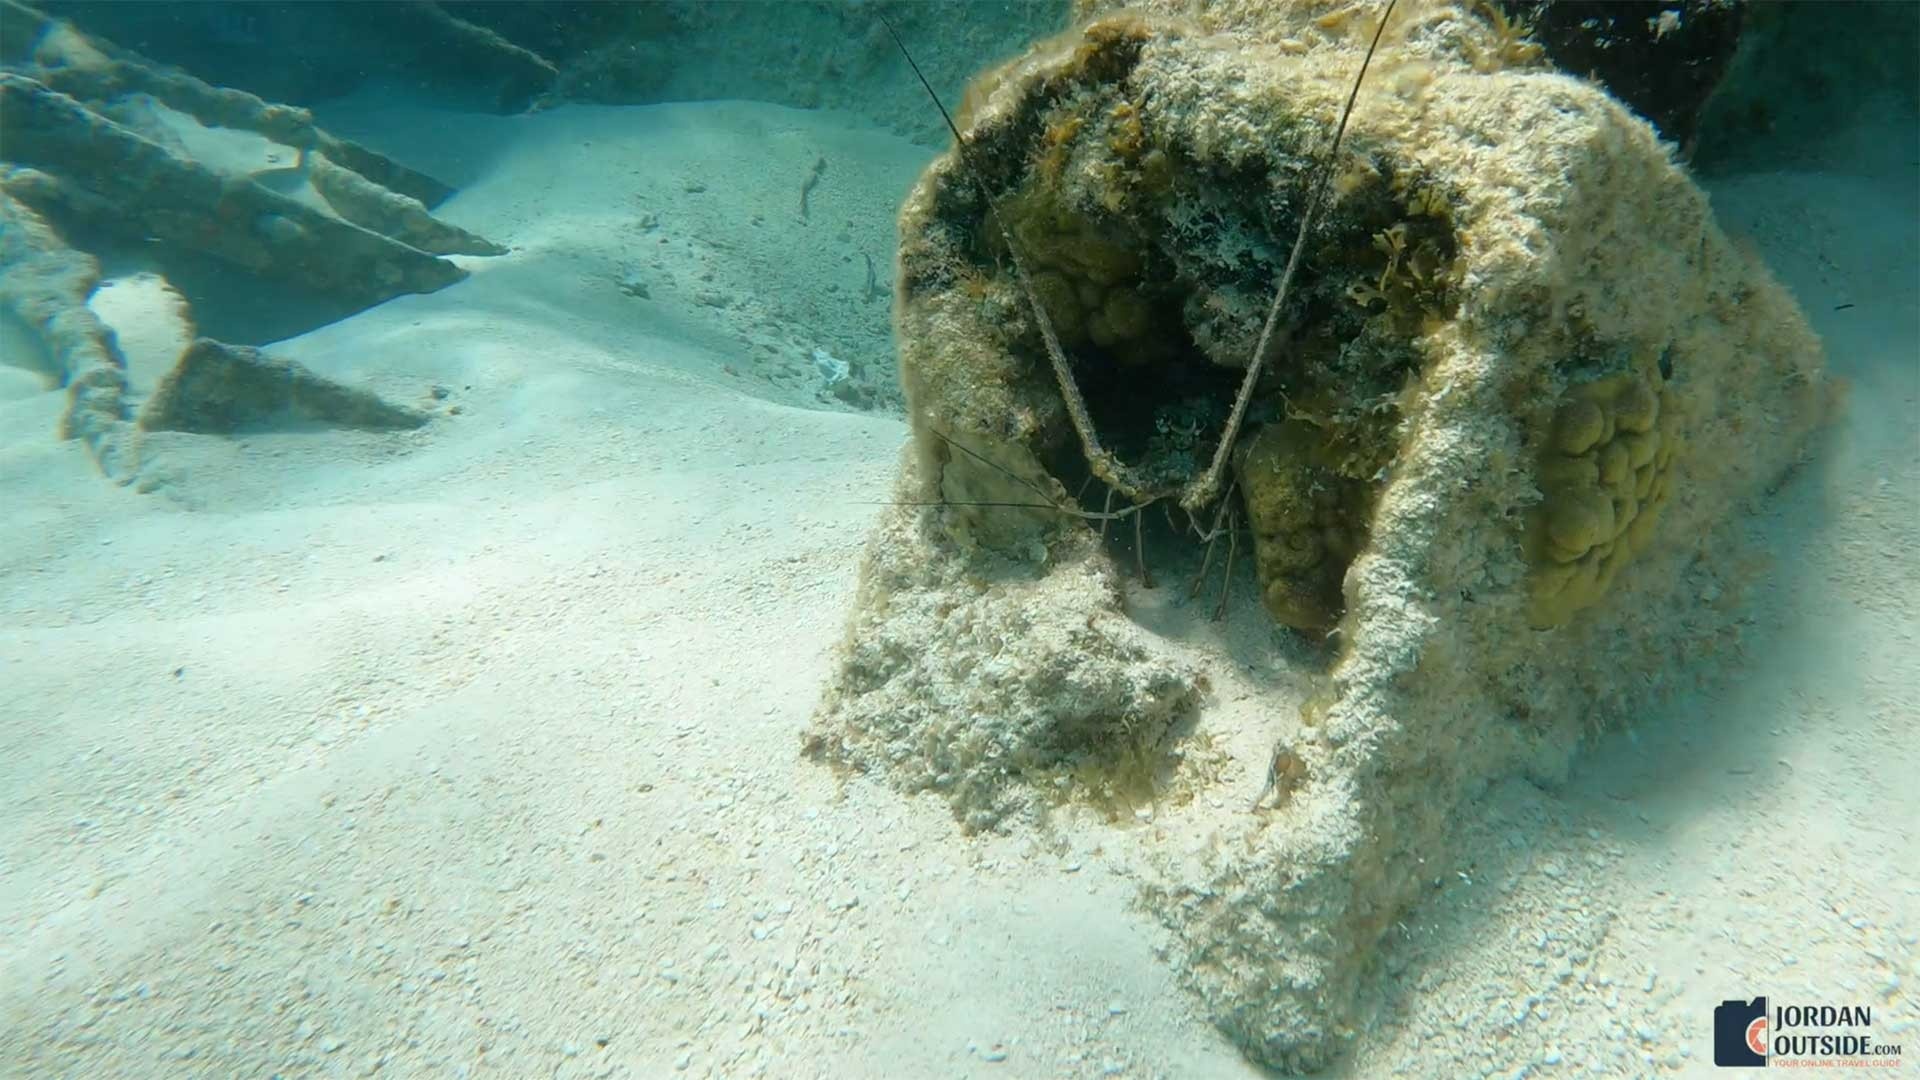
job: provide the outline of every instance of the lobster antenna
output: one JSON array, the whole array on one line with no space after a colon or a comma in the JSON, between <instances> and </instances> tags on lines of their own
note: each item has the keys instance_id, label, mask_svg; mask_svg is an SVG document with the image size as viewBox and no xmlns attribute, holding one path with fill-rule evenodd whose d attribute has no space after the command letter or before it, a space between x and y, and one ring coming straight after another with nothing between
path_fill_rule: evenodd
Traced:
<instances>
[{"instance_id":1,"label":"lobster antenna","mask_svg":"<svg viewBox=\"0 0 1920 1080\"><path fill-rule=\"evenodd\" d=\"M1302 257L1310 229L1330 186L1334 164L1365 75L1387 25L1396 0L1388 0L1345 104L1331 145L1322 161L1291 254L1280 278L1261 333L1250 360L1223 435L1206 472L1193 480L1181 494L1180 505L1191 513L1211 503L1216 496L1264 362L1285 299Z\"/></svg>"},{"instance_id":2,"label":"lobster antenna","mask_svg":"<svg viewBox=\"0 0 1920 1080\"><path fill-rule=\"evenodd\" d=\"M1068 415L1081 443L1085 460L1095 476L1143 506L1172 492L1149 493L1132 470L1102 446L1049 314L1042 305L1009 228L997 210L997 204L952 117L885 14L876 10L876 14L940 113L954 140L963 169L989 208L993 220L1009 252L1014 272L1042 337Z\"/></svg>"},{"instance_id":3,"label":"lobster antenna","mask_svg":"<svg viewBox=\"0 0 1920 1080\"><path fill-rule=\"evenodd\" d=\"M876 14L943 119L947 128L953 136L958 151L972 180L981 188L981 193L991 205L991 197L986 191L981 177L968 156L966 142L962 137L951 115L912 56L900 35L883 12L876 10Z\"/></svg>"},{"instance_id":4,"label":"lobster antenna","mask_svg":"<svg viewBox=\"0 0 1920 1080\"><path fill-rule=\"evenodd\" d=\"M885 13L875 10L878 17L939 112L953 138L962 169L981 195L1009 252L1014 272L1040 331L1063 400L1091 471L1108 485L1144 505L1172 494L1171 490L1151 491L1133 471L1102 446L1051 320L1041 302L1004 219L953 118ZM1214 502L1245 417L1290 286L1301 261L1307 239L1331 183L1334 164L1360 90L1397 0L1387 0L1340 116L1333 139L1319 168L1289 259L1281 277L1221 439L1208 468L1180 491L1180 503L1190 514Z\"/></svg>"}]
</instances>

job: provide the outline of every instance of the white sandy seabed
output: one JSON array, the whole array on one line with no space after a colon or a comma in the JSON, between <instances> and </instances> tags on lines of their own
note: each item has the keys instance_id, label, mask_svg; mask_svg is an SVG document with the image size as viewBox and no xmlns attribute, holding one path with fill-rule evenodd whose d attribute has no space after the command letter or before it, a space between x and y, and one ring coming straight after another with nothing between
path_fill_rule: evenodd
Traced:
<instances>
[{"instance_id":1,"label":"white sandy seabed","mask_svg":"<svg viewBox=\"0 0 1920 1080\"><path fill-rule=\"evenodd\" d=\"M295 433L153 441L164 489L145 496L102 480L80 446L53 438L62 395L10 376L0 383L0 1067L6 1076L1257 1077L1180 990L1155 922L1133 906L1135 872L1156 846L1151 822L963 838L943 805L803 762L798 737L832 661L861 548L905 432L899 419L822 404L807 349L885 348L886 304L862 296L866 252L887 272L893 206L927 152L829 114L722 103L481 118L392 109L328 119L464 189L440 214L514 248L438 295L401 298L272 350L411 402L439 383L462 411L410 436ZM1723 223L1757 243L1800 297L1855 392L1824 453L1766 508L1752 632L1735 676L1600 740L1564 789L1501 785L1463 821L1463 861L1388 939L1370 1032L1336 1076L1709 1075L1712 1007L1752 995L1872 1006L1876 1030L1920 1063L1920 662L1920 314L1912 176L1754 175L1715 186ZM830 163L800 221L798 187L818 154ZM101 299L136 344L142 308ZM1216 797L1248 799L1252 776Z\"/></svg>"}]
</instances>

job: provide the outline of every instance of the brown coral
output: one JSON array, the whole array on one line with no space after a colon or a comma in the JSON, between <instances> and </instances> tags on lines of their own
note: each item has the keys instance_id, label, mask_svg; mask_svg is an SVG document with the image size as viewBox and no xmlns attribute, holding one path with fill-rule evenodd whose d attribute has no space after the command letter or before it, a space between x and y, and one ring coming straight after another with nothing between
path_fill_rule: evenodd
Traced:
<instances>
[{"instance_id":1,"label":"brown coral","mask_svg":"<svg viewBox=\"0 0 1920 1080\"><path fill-rule=\"evenodd\" d=\"M1333 628L1343 611L1342 589L1346 570L1363 544L1375 494L1370 484L1343 476L1330 460L1334 452L1327 433L1310 421L1293 419L1264 426L1246 445L1236 463L1236 476L1254 541L1254 560L1264 606L1278 623L1300 630L1321 634Z\"/></svg>"},{"instance_id":2,"label":"brown coral","mask_svg":"<svg viewBox=\"0 0 1920 1080\"><path fill-rule=\"evenodd\" d=\"M1679 442L1679 409L1656 372L1629 371L1602 378L1574 389L1554 413L1539 464L1539 482L1544 498L1534 515L1531 542L1533 566L1531 618L1537 627L1556 626L1605 597L1619 571L1651 542L1668 492L1668 472Z\"/></svg>"}]
</instances>

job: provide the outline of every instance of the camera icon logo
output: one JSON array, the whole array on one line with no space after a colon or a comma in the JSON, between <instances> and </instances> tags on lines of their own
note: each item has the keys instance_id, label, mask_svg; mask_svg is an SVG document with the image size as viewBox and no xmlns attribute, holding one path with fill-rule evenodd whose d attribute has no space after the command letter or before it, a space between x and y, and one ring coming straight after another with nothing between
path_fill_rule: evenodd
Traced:
<instances>
[{"instance_id":1,"label":"camera icon logo","mask_svg":"<svg viewBox=\"0 0 1920 1080\"><path fill-rule=\"evenodd\" d=\"M1767 997L1757 996L1749 1001L1725 1000L1714 1010L1714 1064L1721 1067L1765 1067L1768 1063L1768 1036Z\"/></svg>"}]
</instances>

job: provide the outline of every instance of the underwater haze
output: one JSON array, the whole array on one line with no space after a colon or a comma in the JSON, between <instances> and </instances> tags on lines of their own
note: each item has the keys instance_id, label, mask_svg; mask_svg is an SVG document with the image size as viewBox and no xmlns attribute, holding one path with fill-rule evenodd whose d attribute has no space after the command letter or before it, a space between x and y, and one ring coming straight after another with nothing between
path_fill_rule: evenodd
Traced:
<instances>
[{"instance_id":1,"label":"underwater haze","mask_svg":"<svg viewBox=\"0 0 1920 1080\"><path fill-rule=\"evenodd\" d=\"M0 1077L1692 1077L1769 1062L1821 1075L1912 1076L1920 1063L1920 9L1911 3L1029 0L0 3Z\"/></svg>"}]
</instances>

